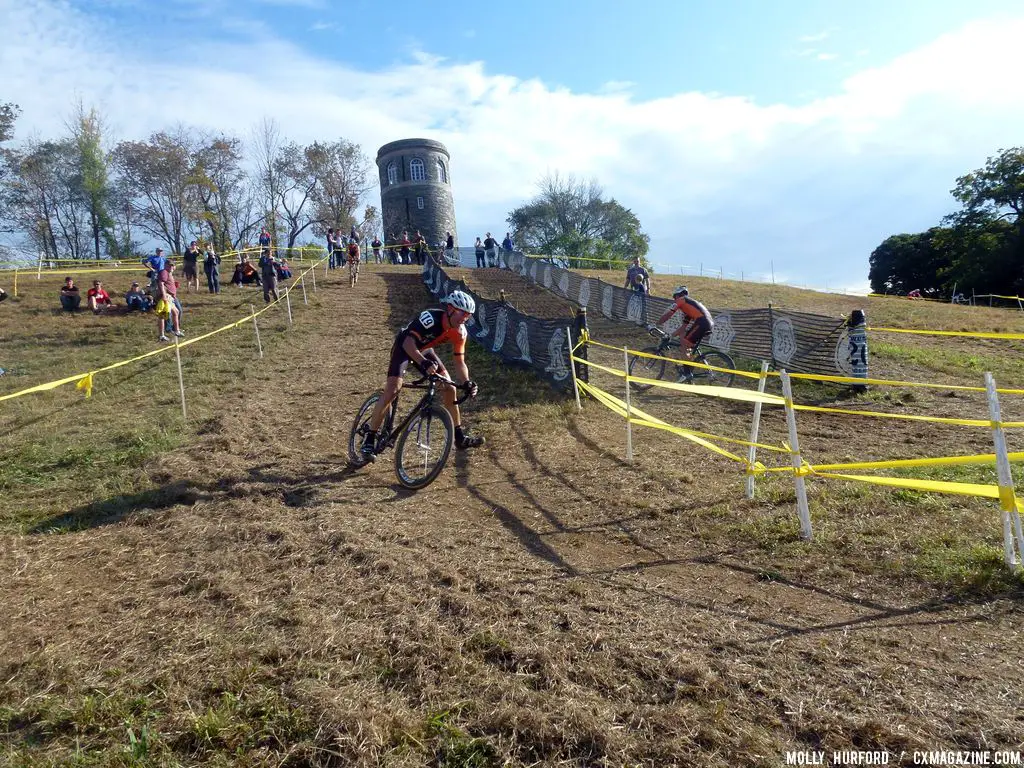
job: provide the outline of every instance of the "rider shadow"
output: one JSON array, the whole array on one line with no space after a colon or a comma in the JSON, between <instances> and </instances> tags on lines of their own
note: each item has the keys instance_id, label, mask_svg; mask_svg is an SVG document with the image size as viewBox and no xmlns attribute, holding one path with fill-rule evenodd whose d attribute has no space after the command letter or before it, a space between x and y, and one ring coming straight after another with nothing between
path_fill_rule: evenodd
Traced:
<instances>
[{"instance_id":1,"label":"rider shadow","mask_svg":"<svg viewBox=\"0 0 1024 768\"><path fill-rule=\"evenodd\" d=\"M469 475L469 463L465 452L458 452L455 458L456 483L464 489L475 499L489 508L497 519L512 535L516 537L528 552L548 562L568 576L579 576L579 571L544 540L544 535L534 530L508 507L489 496L471 482ZM563 529L561 521L542 506L533 496L527 496L530 501L556 528ZM489 453L493 466L498 467L498 458L492 449ZM510 475L510 482L519 487Z\"/></svg>"}]
</instances>

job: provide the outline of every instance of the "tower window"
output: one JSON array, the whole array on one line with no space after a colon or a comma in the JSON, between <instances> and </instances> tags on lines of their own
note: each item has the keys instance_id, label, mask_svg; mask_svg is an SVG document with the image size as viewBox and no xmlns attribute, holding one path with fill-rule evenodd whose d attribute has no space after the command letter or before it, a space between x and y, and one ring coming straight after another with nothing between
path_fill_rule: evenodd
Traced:
<instances>
[{"instance_id":1,"label":"tower window","mask_svg":"<svg viewBox=\"0 0 1024 768\"><path fill-rule=\"evenodd\" d=\"M388 185L396 184L398 181L398 170L396 164L393 162L388 165L387 170Z\"/></svg>"},{"instance_id":2,"label":"tower window","mask_svg":"<svg viewBox=\"0 0 1024 768\"><path fill-rule=\"evenodd\" d=\"M418 196L416 199L417 207L419 210L423 210L425 206L424 202L424 198L422 196Z\"/></svg>"},{"instance_id":3,"label":"tower window","mask_svg":"<svg viewBox=\"0 0 1024 768\"><path fill-rule=\"evenodd\" d=\"M437 168L438 178L441 183L448 183L447 171L442 160L439 157L436 162L437 164Z\"/></svg>"},{"instance_id":4,"label":"tower window","mask_svg":"<svg viewBox=\"0 0 1024 768\"><path fill-rule=\"evenodd\" d=\"M412 181L425 181L426 179L425 166L422 160L418 158L415 158L410 161L410 176Z\"/></svg>"}]
</instances>

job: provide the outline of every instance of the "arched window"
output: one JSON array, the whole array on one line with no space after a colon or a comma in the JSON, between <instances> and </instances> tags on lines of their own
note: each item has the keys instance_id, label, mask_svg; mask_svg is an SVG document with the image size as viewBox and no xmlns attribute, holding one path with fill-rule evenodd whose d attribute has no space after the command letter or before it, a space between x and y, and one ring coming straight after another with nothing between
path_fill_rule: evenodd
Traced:
<instances>
[{"instance_id":1,"label":"arched window","mask_svg":"<svg viewBox=\"0 0 1024 768\"><path fill-rule=\"evenodd\" d=\"M412 181L425 181L426 179L425 166L422 160L418 158L415 158L410 161L410 176Z\"/></svg>"},{"instance_id":2,"label":"arched window","mask_svg":"<svg viewBox=\"0 0 1024 768\"><path fill-rule=\"evenodd\" d=\"M393 162L388 165L387 170L388 185L392 185L398 183L398 175L397 168L396 164Z\"/></svg>"},{"instance_id":3,"label":"arched window","mask_svg":"<svg viewBox=\"0 0 1024 768\"><path fill-rule=\"evenodd\" d=\"M439 157L436 161L437 167L438 180L442 183L448 183L447 171L442 160Z\"/></svg>"}]
</instances>

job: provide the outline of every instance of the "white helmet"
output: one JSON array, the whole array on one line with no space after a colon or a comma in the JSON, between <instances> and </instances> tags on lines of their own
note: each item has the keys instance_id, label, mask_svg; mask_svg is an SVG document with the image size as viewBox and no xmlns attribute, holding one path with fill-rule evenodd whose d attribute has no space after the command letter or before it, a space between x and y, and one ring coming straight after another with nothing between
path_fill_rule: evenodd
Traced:
<instances>
[{"instance_id":1,"label":"white helmet","mask_svg":"<svg viewBox=\"0 0 1024 768\"><path fill-rule=\"evenodd\" d=\"M688 290L686 286L679 286L674 290L673 295L674 298L677 298L681 296L688 296Z\"/></svg>"},{"instance_id":2,"label":"white helmet","mask_svg":"<svg viewBox=\"0 0 1024 768\"><path fill-rule=\"evenodd\" d=\"M455 290L442 300L442 303L463 311L469 314L475 313L476 308L476 304L473 298L468 294L460 290Z\"/></svg>"}]
</instances>

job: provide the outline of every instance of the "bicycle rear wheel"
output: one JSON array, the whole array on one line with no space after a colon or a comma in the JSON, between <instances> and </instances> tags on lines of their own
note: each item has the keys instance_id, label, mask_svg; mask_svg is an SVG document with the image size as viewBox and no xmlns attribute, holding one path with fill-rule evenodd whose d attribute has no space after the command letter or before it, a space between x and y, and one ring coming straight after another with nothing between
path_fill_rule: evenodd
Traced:
<instances>
[{"instance_id":1,"label":"bicycle rear wheel","mask_svg":"<svg viewBox=\"0 0 1024 768\"><path fill-rule=\"evenodd\" d=\"M370 417L382 393L378 392L367 398L359 410L351 428L348 446L350 463L354 466L361 466L367 463L360 450L364 432L368 427Z\"/></svg>"},{"instance_id":2,"label":"bicycle rear wheel","mask_svg":"<svg viewBox=\"0 0 1024 768\"><path fill-rule=\"evenodd\" d=\"M398 438L395 453L395 466L397 478L402 486L414 490L422 489L434 481L443 469L448 459L454 439L454 426L451 416L445 408L436 404L430 404L422 409L414 416Z\"/></svg>"},{"instance_id":3,"label":"bicycle rear wheel","mask_svg":"<svg viewBox=\"0 0 1024 768\"><path fill-rule=\"evenodd\" d=\"M735 377L733 373L700 368L692 368L694 384L712 385L728 387L732 385ZM710 350L701 352L697 361L708 365L731 370L735 370L735 365L732 359L727 353Z\"/></svg>"},{"instance_id":4,"label":"bicycle rear wheel","mask_svg":"<svg viewBox=\"0 0 1024 768\"><path fill-rule=\"evenodd\" d=\"M629 372L630 376L659 380L663 379L667 365L667 360L635 355L630 357L629 364ZM642 352L653 355L663 355L664 353L659 347L654 346L643 349ZM648 390L654 385L634 383L630 384L638 391L643 392Z\"/></svg>"}]
</instances>

